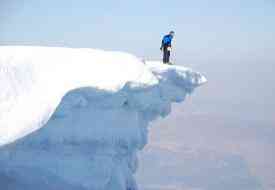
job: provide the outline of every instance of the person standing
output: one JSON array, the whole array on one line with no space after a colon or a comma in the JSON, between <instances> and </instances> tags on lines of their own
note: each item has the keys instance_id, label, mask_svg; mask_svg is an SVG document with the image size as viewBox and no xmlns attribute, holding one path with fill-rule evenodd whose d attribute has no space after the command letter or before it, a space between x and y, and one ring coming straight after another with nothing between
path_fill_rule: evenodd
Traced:
<instances>
[{"instance_id":1,"label":"person standing","mask_svg":"<svg viewBox=\"0 0 275 190\"><path fill-rule=\"evenodd\" d=\"M175 32L174 31L170 31L169 34L165 35L162 40L160 50L163 51L163 63L166 64L171 64L170 61L170 54L172 46L172 40L175 34Z\"/></svg>"}]
</instances>

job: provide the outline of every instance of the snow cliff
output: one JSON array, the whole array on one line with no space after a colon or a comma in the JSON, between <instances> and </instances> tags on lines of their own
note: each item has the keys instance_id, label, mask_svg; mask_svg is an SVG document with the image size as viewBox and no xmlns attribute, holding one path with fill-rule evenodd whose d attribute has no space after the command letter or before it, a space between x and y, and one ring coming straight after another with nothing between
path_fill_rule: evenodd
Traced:
<instances>
[{"instance_id":1,"label":"snow cliff","mask_svg":"<svg viewBox=\"0 0 275 190\"><path fill-rule=\"evenodd\" d=\"M137 154L147 143L147 127L149 122L160 116L164 117L169 114L172 102L180 102L197 87L207 81L202 75L184 67L164 65L159 62L143 62L134 56L126 53L87 49L79 49L48 47L16 46L1 46L0 51L0 187L6 189L22 189L51 190L56 189L111 190L137 190L134 174L138 167Z\"/></svg>"}]
</instances>

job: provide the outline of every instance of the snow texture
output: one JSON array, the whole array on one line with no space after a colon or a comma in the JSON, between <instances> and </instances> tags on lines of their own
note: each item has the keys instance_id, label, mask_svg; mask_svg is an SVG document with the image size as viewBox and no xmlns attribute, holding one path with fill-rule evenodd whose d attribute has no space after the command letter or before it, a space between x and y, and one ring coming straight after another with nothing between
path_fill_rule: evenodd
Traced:
<instances>
[{"instance_id":1,"label":"snow texture","mask_svg":"<svg viewBox=\"0 0 275 190\"><path fill-rule=\"evenodd\" d=\"M159 62L143 62L134 56L126 53L89 49L79 49L52 47L15 46L1 46L0 51L0 183L1 189L12 190L26 189L47 190L65 189L92 190L137 190L134 174L138 167L137 152L147 144L147 129L149 122L160 116L165 117L171 111L171 103L184 101L185 97L192 92L194 88L206 82L205 76L184 67L165 65Z\"/></svg>"}]
</instances>

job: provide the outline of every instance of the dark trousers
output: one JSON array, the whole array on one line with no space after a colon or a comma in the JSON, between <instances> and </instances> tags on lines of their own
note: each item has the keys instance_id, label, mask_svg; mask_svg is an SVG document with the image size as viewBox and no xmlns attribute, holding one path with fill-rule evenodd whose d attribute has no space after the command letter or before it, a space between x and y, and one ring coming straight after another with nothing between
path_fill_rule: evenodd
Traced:
<instances>
[{"instance_id":1,"label":"dark trousers","mask_svg":"<svg viewBox=\"0 0 275 190\"><path fill-rule=\"evenodd\" d=\"M170 51L168 51L168 47L164 47L163 50L163 63L169 63L170 61Z\"/></svg>"}]
</instances>

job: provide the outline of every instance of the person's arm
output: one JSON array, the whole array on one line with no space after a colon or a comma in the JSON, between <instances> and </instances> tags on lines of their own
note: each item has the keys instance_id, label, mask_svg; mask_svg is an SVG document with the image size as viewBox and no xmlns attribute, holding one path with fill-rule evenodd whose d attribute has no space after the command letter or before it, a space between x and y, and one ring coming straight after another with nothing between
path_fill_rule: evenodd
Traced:
<instances>
[{"instance_id":1,"label":"person's arm","mask_svg":"<svg viewBox=\"0 0 275 190\"><path fill-rule=\"evenodd\" d=\"M169 35L169 40L168 47L172 48L172 39L174 39L170 36Z\"/></svg>"},{"instance_id":2,"label":"person's arm","mask_svg":"<svg viewBox=\"0 0 275 190\"><path fill-rule=\"evenodd\" d=\"M171 51L172 49L172 39L169 35L169 38L167 38L167 42L168 42L166 46L168 51Z\"/></svg>"},{"instance_id":3,"label":"person's arm","mask_svg":"<svg viewBox=\"0 0 275 190\"><path fill-rule=\"evenodd\" d=\"M164 45L164 42L162 38L162 40L160 50L162 50Z\"/></svg>"}]
</instances>

